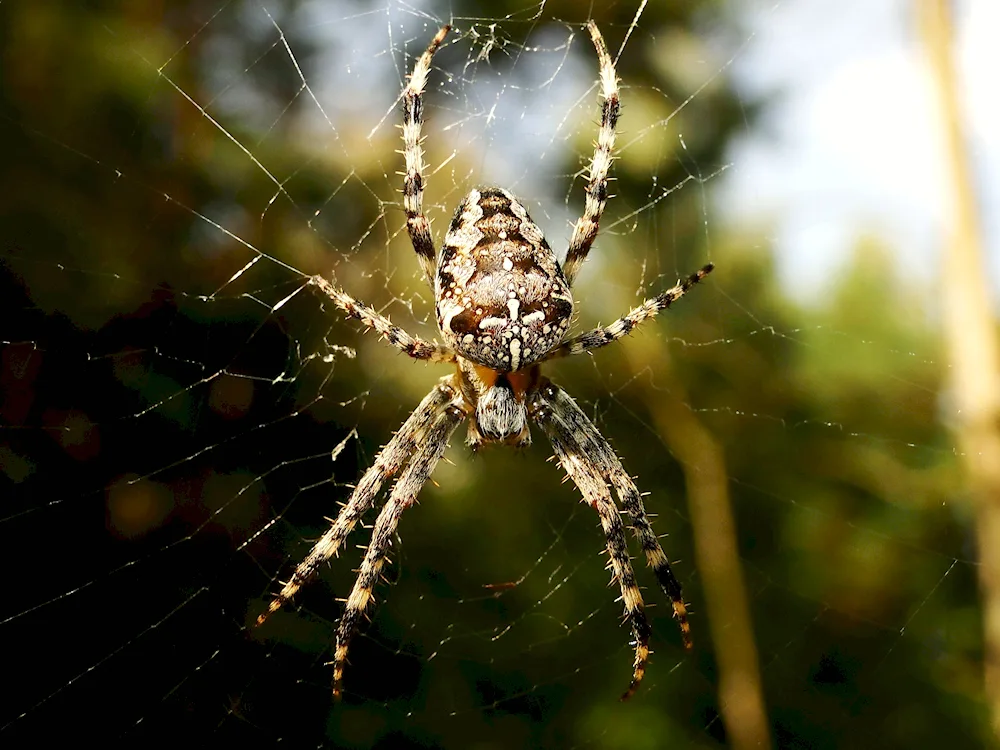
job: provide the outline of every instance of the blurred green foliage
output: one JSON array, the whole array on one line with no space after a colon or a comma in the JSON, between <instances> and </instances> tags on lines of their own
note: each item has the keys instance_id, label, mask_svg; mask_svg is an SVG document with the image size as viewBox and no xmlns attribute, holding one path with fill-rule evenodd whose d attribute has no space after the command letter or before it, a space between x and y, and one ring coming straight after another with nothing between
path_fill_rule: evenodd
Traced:
<instances>
[{"instance_id":1,"label":"blurred green foliage","mask_svg":"<svg viewBox=\"0 0 1000 750\"><path fill-rule=\"evenodd\" d=\"M353 649L345 705L330 706L325 661L339 605L353 578L350 554L303 596L303 612L282 612L261 635L243 630L381 445L441 372L405 360L339 320L316 297L302 293L272 312L309 274L334 268L347 287L423 335L434 334L398 207L395 130L335 112L337 148L309 135L305 115L317 115L265 7L312 85L324 76L306 2L134 2L0 4L4 305L4 472L10 500L0 532L17 590L5 635L38 665L10 686L20 697L8 735L21 742L53 732L108 736L312 744L322 736L338 747L711 747L726 743L715 693L717 675L693 555L681 471L652 425L658 402L675 398L658 371L632 372L616 348L553 367L554 376L597 420L645 491L694 611L695 653L684 654L665 605L654 611L655 657L642 691L629 705L614 702L628 678L629 650L602 564L597 524L538 443L522 454L494 449L472 458L457 443L402 526L396 584ZM980 690L981 647L968 507L940 412L942 359L926 304L875 240L861 240L851 266L806 307L778 284L767 239L705 220L712 183L695 180L618 225L615 221L650 203L652 169L660 189L713 174L724 164L726 144L766 105L737 96L706 40L743 39L724 3L650 4L617 65L625 86L622 150L605 232L577 291L583 323L607 320L711 258L717 272L669 315L618 347L668 343L670 373L684 384L685 400L724 448L775 744L791 748L988 746ZM565 1L536 6L451 2L456 27L505 42L486 62L474 60L475 43L463 36L435 59L427 128L429 163L442 164L454 148L436 126L476 84L472 63L515 74L520 46L551 25L560 39L587 19L587 10ZM544 194L571 217L582 205L581 170L593 137L590 121L563 129L567 154ZM429 178L428 199L438 236L478 156L456 153L454 166ZM592 13L615 51L636 10L626 3ZM407 65L439 21L394 11L405 23ZM592 51L579 33L567 55L593 67ZM226 283L253 256L245 242L272 257ZM379 8L330 1L342 17ZM358 435L334 464L328 453L354 429Z\"/></svg>"}]
</instances>

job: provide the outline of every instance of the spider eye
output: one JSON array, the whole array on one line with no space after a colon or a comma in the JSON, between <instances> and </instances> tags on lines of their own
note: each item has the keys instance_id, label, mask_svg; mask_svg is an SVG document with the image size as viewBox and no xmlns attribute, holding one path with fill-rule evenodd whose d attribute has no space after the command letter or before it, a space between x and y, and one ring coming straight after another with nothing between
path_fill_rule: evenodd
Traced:
<instances>
[{"instance_id":1,"label":"spider eye","mask_svg":"<svg viewBox=\"0 0 1000 750\"><path fill-rule=\"evenodd\" d=\"M483 436L491 440L501 440L518 435L523 431L526 423L526 410L523 402L517 399L509 382L504 378L499 378L495 384L488 389L478 401L476 408L476 418L479 430Z\"/></svg>"}]
</instances>

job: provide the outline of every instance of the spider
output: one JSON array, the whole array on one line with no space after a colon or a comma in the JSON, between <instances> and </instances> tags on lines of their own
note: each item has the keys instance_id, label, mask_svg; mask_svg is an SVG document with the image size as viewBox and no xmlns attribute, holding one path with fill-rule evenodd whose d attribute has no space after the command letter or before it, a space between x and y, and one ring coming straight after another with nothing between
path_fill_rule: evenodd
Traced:
<instances>
[{"instance_id":1,"label":"spider","mask_svg":"<svg viewBox=\"0 0 1000 750\"><path fill-rule=\"evenodd\" d=\"M337 630L333 662L333 698L340 699L349 643L370 604L402 513L412 506L459 425L468 420L468 443L474 450L489 442L524 447L530 443L529 422L535 422L553 445L556 457L601 521L614 580L618 582L635 649L631 683L621 699L630 698L641 684L648 660L650 628L632 567L621 517L608 485L613 487L660 587L671 600L686 649L691 647L690 630L680 585L649 522L640 494L614 450L572 398L540 372L543 361L590 352L629 334L639 324L667 308L714 268L710 263L662 294L647 300L611 324L565 339L573 313L572 285L596 237L608 196L608 180L620 108L617 72L595 22L587 24L599 61L603 103L598 137L589 172L584 213L577 222L564 261L560 263L524 206L508 191L495 187L473 189L458 206L440 251L436 250L423 209L422 99L433 57L451 28L443 26L416 63L402 94L405 172L403 194L408 233L423 272L434 293L438 330L445 344L415 338L320 275L308 280L349 317L378 332L387 342L417 360L451 364L456 371L442 378L381 450L338 515L256 621L257 627L294 597L341 548L349 534L372 507L385 481L396 479L377 521Z\"/></svg>"}]
</instances>

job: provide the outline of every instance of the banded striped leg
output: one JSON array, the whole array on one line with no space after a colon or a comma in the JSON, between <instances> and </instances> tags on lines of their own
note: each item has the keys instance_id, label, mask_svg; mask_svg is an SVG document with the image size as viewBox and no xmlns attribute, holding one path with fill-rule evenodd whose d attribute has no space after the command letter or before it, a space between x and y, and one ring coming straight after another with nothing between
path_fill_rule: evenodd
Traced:
<instances>
[{"instance_id":1,"label":"banded striped leg","mask_svg":"<svg viewBox=\"0 0 1000 750\"><path fill-rule=\"evenodd\" d=\"M410 457L436 426L442 409L455 398L457 391L451 384L450 375L432 389L377 456L373 464L363 476L330 528L322 536L262 614L256 619L256 626L260 626L272 614L293 598L297 591L315 576L321 565L337 555L345 540L373 503L386 479L395 475L411 462Z\"/></svg>"},{"instance_id":2,"label":"banded striped leg","mask_svg":"<svg viewBox=\"0 0 1000 750\"><path fill-rule=\"evenodd\" d=\"M626 471L615 451L585 414L567 393L558 387L551 386L550 402L562 421L573 435L577 436L582 446L580 453L598 464L598 471L611 482L622 505L631 518L633 530L649 565L657 579L661 589L671 600L674 616L678 623L685 648L692 649L691 633L681 587L653 530L635 483Z\"/></svg>"},{"instance_id":3,"label":"banded striped leg","mask_svg":"<svg viewBox=\"0 0 1000 750\"><path fill-rule=\"evenodd\" d=\"M321 276L311 276L308 283L319 288L350 318L359 320L367 327L375 330L390 344L414 359L435 362L455 362L455 356L451 349L436 342L429 342L412 336L372 308L356 300L344 290Z\"/></svg>"},{"instance_id":4,"label":"banded striped leg","mask_svg":"<svg viewBox=\"0 0 1000 750\"><path fill-rule=\"evenodd\" d=\"M607 345L627 335L640 324L668 308L713 270L714 266L711 262L670 289L653 298L647 300L608 326L596 328L568 339L548 353L542 361L556 358L584 353Z\"/></svg>"},{"instance_id":5,"label":"banded striped leg","mask_svg":"<svg viewBox=\"0 0 1000 750\"><path fill-rule=\"evenodd\" d=\"M421 131L423 120L423 95L433 55L439 48L451 27L447 25L442 27L415 65L403 94L403 130L405 170L403 192L404 208L407 219L407 230L413 247L430 287L434 288L436 253L428 221L423 213L422 201L423 195L423 151L421 143Z\"/></svg>"},{"instance_id":6,"label":"banded striped leg","mask_svg":"<svg viewBox=\"0 0 1000 750\"><path fill-rule=\"evenodd\" d=\"M562 269L568 282L572 285L598 233L599 223L608 199L608 174L612 163L617 123L620 111L618 80L614 66L604 41L595 23L590 20L588 28L599 58L601 89L603 100L600 128L594 154L591 161L583 216L577 221Z\"/></svg>"},{"instance_id":7,"label":"banded striped leg","mask_svg":"<svg viewBox=\"0 0 1000 750\"><path fill-rule=\"evenodd\" d=\"M386 504L377 518L365 556L338 627L333 664L333 698L340 700L343 674L350 642L368 606L374 599L373 590L379 579L401 516L415 501L420 490L430 476L444 452L450 437L467 414L453 402L441 411L432 427L426 433L417 452L396 481Z\"/></svg>"},{"instance_id":8,"label":"banded striped leg","mask_svg":"<svg viewBox=\"0 0 1000 750\"><path fill-rule=\"evenodd\" d=\"M613 577L620 585L625 615L632 627L635 649L632 681L621 699L626 700L632 696L642 681L648 660L650 628L645 613L642 597L636 582L627 547L626 537L618 508L614 502L606 481L596 465L588 458L584 444L564 416L564 406L557 387L547 384L539 391L532 403L532 415L549 439L561 464L581 492L585 501L598 513L605 536Z\"/></svg>"}]
</instances>

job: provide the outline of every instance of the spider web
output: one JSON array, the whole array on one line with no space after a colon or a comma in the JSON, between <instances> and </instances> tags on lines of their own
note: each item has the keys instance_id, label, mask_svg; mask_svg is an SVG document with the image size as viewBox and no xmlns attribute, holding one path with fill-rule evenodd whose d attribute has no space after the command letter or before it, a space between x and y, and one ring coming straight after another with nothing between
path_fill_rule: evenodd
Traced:
<instances>
[{"instance_id":1,"label":"spider web","mask_svg":"<svg viewBox=\"0 0 1000 750\"><path fill-rule=\"evenodd\" d=\"M597 520L554 464L541 436L523 453L496 449L471 457L457 438L402 526L378 607L352 644L344 704L330 705L329 645L362 552L352 546L265 629L248 629L382 445L444 371L412 362L346 322L303 284L309 273L327 274L417 336L434 337L432 302L408 243L401 209L398 95L409 67L444 21L457 29L435 59L427 95L425 203L438 242L460 198L476 184L502 184L523 199L558 250L581 210L585 168L596 132L596 60L582 25L590 13L542 5L519 5L503 18L405 4L217 2L153 11L10 10L9 58L23 64L5 83L4 141L18 154L4 225L3 436L0 452L7 497L0 530L8 586L0 632L22 657L2 724L12 746L63 732L138 742L170 736L360 746L662 746L668 740L707 748L725 741L704 584L696 559L687 472L707 471L679 454L678 414L707 427L722 451L774 743L788 747L911 746L938 738L975 747L980 726L976 565L939 394L943 361L911 280L899 279L885 243L860 241L857 262L812 305L774 281L773 230L727 226L715 196L742 165L726 141L752 136L761 101L732 87L732 76L780 14L727 7L673 24L659 9L623 5L601 23L622 77L624 109L613 199L576 291L580 328L608 321L711 259L719 270L668 314L616 347L550 368L617 448L641 488L694 611L695 652L687 655L649 572L638 570L653 617L653 660L640 693L627 705L614 702L628 681L632 650L605 570Z\"/></svg>"}]
</instances>

